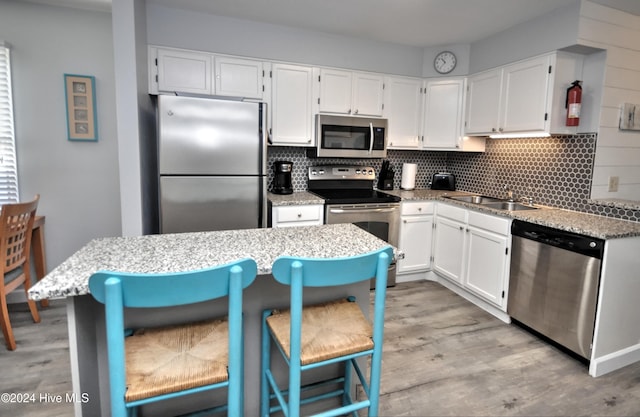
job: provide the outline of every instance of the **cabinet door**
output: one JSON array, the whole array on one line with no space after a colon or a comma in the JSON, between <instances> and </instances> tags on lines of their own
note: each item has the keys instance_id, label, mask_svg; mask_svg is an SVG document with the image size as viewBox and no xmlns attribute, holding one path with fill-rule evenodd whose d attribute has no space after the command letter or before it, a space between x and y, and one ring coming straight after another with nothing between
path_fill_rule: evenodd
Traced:
<instances>
[{"instance_id":1,"label":"cabinet door","mask_svg":"<svg viewBox=\"0 0 640 417\"><path fill-rule=\"evenodd\" d=\"M430 267L430 262L432 243L433 216L407 216L402 218L399 240L399 248L403 251L405 255L404 259L398 260L398 273L418 271L427 271Z\"/></svg>"},{"instance_id":2,"label":"cabinet door","mask_svg":"<svg viewBox=\"0 0 640 417\"><path fill-rule=\"evenodd\" d=\"M423 133L424 137L423 148L433 148L456 149L459 141L462 121L462 112L463 80L449 80L447 81L440 81L428 82L426 86L424 124L424 129Z\"/></svg>"},{"instance_id":3,"label":"cabinet door","mask_svg":"<svg viewBox=\"0 0 640 417\"><path fill-rule=\"evenodd\" d=\"M272 74L271 127L271 142L275 145L312 146L313 131L312 96L313 77L312 68L308 67L283 64L274 64L272 68Z\"/></svg>"},{"instance_id":4,"label":"cabinet door","mask_svg":"<svg viewBox=\"0 0 640 417\"><path fill-rule=\"evenodd\" d=\"M161 49L158 49L157 55L158 65L158 91L163 92L179 92L211 95L212 91L212 87L211 83L212 77L211 64L212 62L211 55L202 53Z\"/></svg>"},{"instance_id":5,"label":"cabinet door","mask_svg":"<svg viewBox=\"0 0 640 417\"><path fill-rule=\"evenodd\" d=\"M388 119L388 130L387 135L389 148L412 148L417 149L420 143L419 141L421 117L421 111L423 95L421 92L422 81L418 79L399 77L388 77L385 79L384 100L384 109L383 116Z\"/></svg>"},{"instance_id":6,"label":"cabinet door","mask_svg":"<svg viewBox=\"0 0 640 417\"><path fill-rule=\"evenodd\" d=\"M465 134L486 134L495 133L498 128L498 119L500 103L500 93L502 74L501 68L480 73L467 78L467 92L466 109Z\"/></svg>"},{"instance_id":7,"label":"cabinet door","mask_svg":"<svg viewBox=\"0 0 640 417\"><path fill-rule=\"evenodd\" d=\"M254 99L262 99L264 90L263 81L264 74L263 69L263 63L260 61L227 57L215 56L215 95L239 97Z\"/></svg>"},{"instance_id":8,"label":"cabinet door","mask_svg":"<svg viewBox=\"0 0 640 417\"><path fill-rule=\"evenodd\" d=\"M433 269L437 272L462 286L462 269L464 252L465 236L465 228L463 223L458 222L445 218L437 217L435 221L433 256Z\"/></svg>"},{"instance_id":9,"label":"cabinet door","mask_svg":"<svg viewBox=\"0 0 640 417\"><path fill-rule=\"evenodd\" d=\"M500 307L504 307L505 299L504 295L505 284L507 277L507 237L470 226L468 230L464 286L482 298Z\"/></svg>"},{"instance_id":10,"label":"cabinet door","mask_svg":"<svg viewBox=\"0 0 640 417\"><path fill-rule=\"evenodd\" d=\"M545 115L547 102L550 75L549 70L550 56L544 56L505 66L503 70L503 90L501 104L500 127L504 132L512 132L545 130L546 119Z\"/></svg>"},{"instance_id":11,"label":"cabinet door","mask_svg":"<svg viewBox=\"0 0 640 417\"><path fill-rule=\"evenodd\" d=\"M381 116L383 109L384 76L378 74L364 73L354 73L353 77L352 106L351 104L352 114L366 116Z\"/></svg>"},{"instance_id":12,"label":"cabinet door","mask_svg":"<svg viewBox=\"0 0 640 417\"><path fill-rule=\"evenodd\" d=\"M345 71L321 68L319 78L320 88L319 111L325 113L351 114L351 108L352 86L352 73L349 71Z\"/></svg>"}]
</instances>

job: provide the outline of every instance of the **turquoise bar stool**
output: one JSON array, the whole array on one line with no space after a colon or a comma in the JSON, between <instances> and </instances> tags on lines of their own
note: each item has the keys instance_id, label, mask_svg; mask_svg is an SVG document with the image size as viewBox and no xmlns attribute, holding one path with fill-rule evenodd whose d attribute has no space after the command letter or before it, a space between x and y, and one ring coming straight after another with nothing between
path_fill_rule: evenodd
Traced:
<instances>
[{"instance_id":1,"label":"turquoise bar stool","mask_svg":"<svg viewBox=\"0 0 640 417\"><path fill-rule=\"evenodd\" d=\"M256 263L251 259L244 259L229 264L195 271L157 274L141 274L101 271L90 276L89 285L91 295L105 307L110 389L111 417L135 416L139 406L190 394L224 387L228 388L227 404L199 412L214 412L227 410L229 416L242 416L244 396L243 379L243 333L242 300L243 290L253 282L257 273ZM124 328L124 308L158 308L192 304L219 298L228 296L228 318L217 319L171 326L130 330Z\"/></svg>"},{"instance_id":2,"label":"turquoise bar stool","mask_svg":"<svg viewBox=\"0 0 640 417\"><path fill-rule=\"evenodd\" d=\"M286 417L299 417L302 405L339 396L341 406L315 415L324 417L350 414L357 416L357 410L368 408L369 417L378 416L387 273L393 253L389 246L380 250L363 255L345 258L317 259L286 257L277 257L272 268L272 274L277 281L290 287L290 311L267 310L262 313L261 417L266 417L277 411L282 411ZM303 306L303 287L320 287L345 285L371 279L376 278L373 327L365 316L353 297L311 306ZM301 374L305 371L336 363L344 363L344 374L338 377L301 386ZM289 368L288 390L281 390L274 377L271 366L271 340L275 343ZM354 369L367 396L364 401L354 401L351 394L352 374ZM369 381L355 359L371 356ZM314 394L312 390L322 391Z\"/></svg>"}]
</instances>

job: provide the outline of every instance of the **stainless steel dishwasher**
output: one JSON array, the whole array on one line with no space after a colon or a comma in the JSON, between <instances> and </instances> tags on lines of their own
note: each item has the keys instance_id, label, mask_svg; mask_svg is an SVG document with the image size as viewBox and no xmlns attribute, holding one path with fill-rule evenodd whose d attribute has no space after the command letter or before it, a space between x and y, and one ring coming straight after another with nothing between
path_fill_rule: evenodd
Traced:
<instances>
[{"instance_id":1,"label":"stainless steel dishwasher","mask_svg":"<svg viewBox=\"0 0 640 417\"><path fill-rule=\"evenodd\" d=\"M595 320L601 263L604 247L603 240L516 220L512 224L512 243L511 266L507 312L513 319L538 332L584 358L590 359Z\"/></svg>"}]
</instances>

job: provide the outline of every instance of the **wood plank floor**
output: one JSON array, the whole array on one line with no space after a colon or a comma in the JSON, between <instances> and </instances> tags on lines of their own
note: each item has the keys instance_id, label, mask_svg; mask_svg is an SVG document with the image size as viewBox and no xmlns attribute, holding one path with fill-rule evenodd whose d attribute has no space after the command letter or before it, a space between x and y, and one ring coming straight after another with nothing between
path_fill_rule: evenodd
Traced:
<instances>
[{"instance_id":1,"label":"wood plank floor","mask_svg":"<svg viewBox=\"0 0 640 417\"><path fill-rule=\"evenodd\" d=\"M436 283L420 281L400 284L389 289L382 380L380 416L640 416L640 363L599 378L590 378L585 365L518 327L503 323ZM63 301L53 301L49 308L41 309L42 323L34 325L26 308L14 306L11 316L18 345L17 351L9 352L0 345L0 392L35 394L35 401L24 404L9 404L0 402L0 416L27 416L32 417L73 416L73 404L41 401L41 394L67 395L71 390L65 306Z\"/></svg>"}]
</instances>

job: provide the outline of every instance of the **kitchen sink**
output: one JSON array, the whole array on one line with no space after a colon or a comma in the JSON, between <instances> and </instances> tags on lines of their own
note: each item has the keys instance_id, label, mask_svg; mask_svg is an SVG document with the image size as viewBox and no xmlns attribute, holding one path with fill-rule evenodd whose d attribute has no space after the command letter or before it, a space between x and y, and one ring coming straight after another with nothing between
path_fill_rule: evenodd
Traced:
<instances>
[{"instance_id":1,"label":"kitchen sink","mask_svg":"<svg viewBox=\"0 0 640 417\"><path fill-rule=\"evenodd\" d=\"M497 201L499 202L483 203L482 206L503 210L513 211L528 210L534 210L538 208L536 207L517 202L505 201Z\"/></svg>"},{"instance_id":2,"label":"kitchen sink","mask_svg":"<svg viewBox=\"0 0 640 417\"><path fill-rule=\"evenodd\" d=\"M461 196L446 196L446 198L458 201L477 204L495 209L512 211L529 210L535 210L537 207L518 202L498 198L479 195L463 195Z\"/></svg>"},{"instance_id":3,"label":"kitchen sink","mask_svg":"<svg viewBox=\"0 0 640 417\"><path fill-rule=\"evenodd\" d=\"M465 195L463 196L447 196L446 198L452 199L458 201L466 202L468 203L483 204L504 201L497 198L484 196L480 195Z\"/></svg>"}]
</instances>

